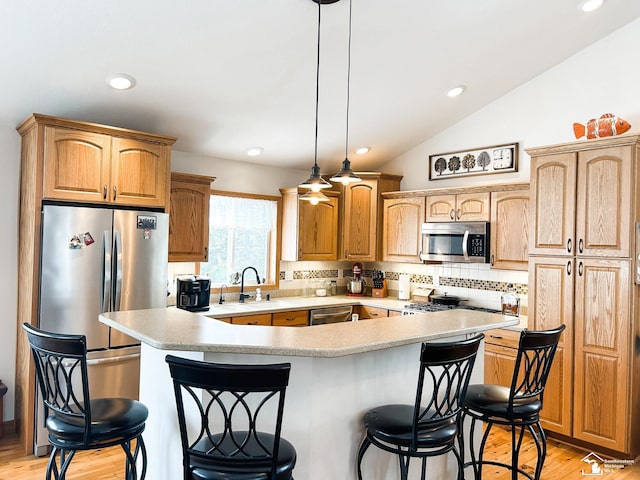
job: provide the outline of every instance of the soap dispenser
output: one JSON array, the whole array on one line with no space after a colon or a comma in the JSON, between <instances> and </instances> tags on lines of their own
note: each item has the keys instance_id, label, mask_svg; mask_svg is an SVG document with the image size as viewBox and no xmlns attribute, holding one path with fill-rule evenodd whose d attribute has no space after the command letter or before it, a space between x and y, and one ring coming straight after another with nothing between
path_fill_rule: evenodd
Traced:
<instances>
[{"instance_id":1,"label":"soap dispenser","mask_svg":"<svg viewBox=\"0 0 640 480\"><path fill-rule=\"evenodd\" d=\"M256 292L255 301L258 302L262 300L261 291L261 289L260 288L256 288Z\"/></svg>"},{"instance_id":2,"label":"soap dispenser","mask_svg":"<svg viewBox=\"0 0 640 480\"><path fill-rule=\"evenodd\" d=\"M515 292L513 284L508 284L506 292L502 294L501 298L502 310L502 314L506 315L519 316L520 302L520 298Z\"/></svg>"}]
</instances>

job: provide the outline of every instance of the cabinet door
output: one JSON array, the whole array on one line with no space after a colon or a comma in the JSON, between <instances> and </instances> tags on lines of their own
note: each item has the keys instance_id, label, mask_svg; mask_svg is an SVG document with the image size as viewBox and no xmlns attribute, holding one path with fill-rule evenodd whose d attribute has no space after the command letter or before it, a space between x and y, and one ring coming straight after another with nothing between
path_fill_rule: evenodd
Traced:
<instances>
[{"instance_id":1,"label":"cabinet door","mask_svg":"<svg viewBox=\"0 0 640 480\"><path fill-rule=\"evenodd\" d=\"M418 263L422 263L419 257L421 245L421 225L425 219L425 197L414 197L411 198L385 199L383 205L383 246L382 261L388 261Z\"/></svg>"},{"instance_id":2,"label":"cabinet door","mask_svg":"<svg viewBox=\"0 0 640 480\"><path fill-rule=\"evenodd\" d=\"M139 206L162 207L166 205L170 180L169 163L170 159L169 148L132 139L112 138L112 146L111 187L108 200L114 203Z\"/></svg>"},{"instance_id":3,"label":"cabinet door","mask_svg":"<svg viewBox=\"0 0 640 480\"><path fill-rule=\"evenodd\" d=\"M85 202L97 202L102 203L108 200L108 193L110 182L110 156L111 140L109 136L105 135L61 128L45 127L44 162L44 177L43 194L44 198Z\"/></svg>"},{"instance_id":4,"label":"cabinet door","mask_svg":"<svg viewBox=\"0 0 640 480\"><path fill-rule=\"evenodd\" d=\"M531 206L530 232L529 239L529 253L545 255L572 255L575 251L575 206L577 173L576 164L576 154L572 152L535 157L531 158L531 180L530 184Z\"/></svg>"},{"instance_id":5,"label":"cabinet door","mask_svg":"<svg viewBox=\"0 0 640 480\"><path fill-rule=\"evenodd\" d=\"M628 257L631 233L633 229L630 223L631 216L631 197L633 154L633 146L614 147L579 152L578 161L577 211L576 228L577 254L589 256Z\"/></svg>"},{"instance_id":6,"label":"cabinet door","mask_svg":"<svg viewBox=\"0 0 640 480\"><path fill-rule=\"evenodd\" d=\"M172 175L170 201L169 234L169 261L190 262L206 262L208 258L209 226L210 184L215 178L173 173Z\"/></svg>"},{"instance_id":7,"label":"cabinet door","mask_svg":"<svg viewBox=\"0 0 640 480\"><path fill-rule=\"evenodd\" d=\"M231 319L231 324L244 325L254 325L271 326L272 313L266 314L261 314L233 317Z\"/></svg>"},{"instance_id":8,"label":"cabinet door","mask_svg":"<svg viewBox=\"0 0 640 480\"><path fill-rule=\"evenodd\" d=\"M529 261L529 296L528 303L529 325L535 330L544 330L557 327L562 324L567 326L561 337L545 389L545 400L541 416L543 428L569 436L572 434L573 396L573 352L574 310L575 260L567 257L542 257L530 256Z\"/></svg>"},{"instance_id":9,"label":"cabinet door","mask_svg":"<svg viewBox=\"0 0 640 480\"><path fill-rule=\"evenodd\" d=\"M455 221L456 207L456 195L438 195L434 196L426 196L426 222L451 222Z\"/></svg>"},{"instance_id":10,"label":"cabinet door","mask_svg":"<svg viewBox=\"0 0 640 480\"><path fill-rule=\"evenodd\" d=\"M344 194L343 242L342 253L345 260L376 261L376 239L378 188L378 180L363 180L345 187Z\"/></svg>"},{"instance_id":11,"label":"cabinet door","mask_svg":"<svg viewBox=\"0 0 640 480\"><path fill-rule=\"evenodd\" d=\"M329 202L321 202L317 205L312 205L309 201L298 200L299 216L298 239L298 260L338 260L338 239L339 199L335 197L329 197Z\"/></svg>"},{"instance_id":12,"label":"cabinet door","mask_svg":"<svg viewBox=\"0 0 640 480\"><path fill-rule=\"evenodd\" d=\"M515 366L516 357L517 353L517 349L507 347L495 344L488 343L488 339L485 345L484 366L484 384L499 385L510 387L512 382L513 373Z\"/></svg>"},{"instance_id":13,"label":"cabinet door","mask_svg":"<svg viewBox=\"0 0 640 480\"><path fill-rule=\"evenodd\" d=\"M628 435L630 418L629 346L631 342L630 333L630 264L629 260L577 259L575 306L575 366L574 437L578 439L620 452L629 452Z\"/></svg>"},{"instance_id":14,"label":"cabinet door","mask_svg":"<svg viewBox=\"0 0 640 480\"><path fill-rule=\"evenodd\" d=\"M490 221L490 195L489 191L484 193L480 193L460 194L456 195L456 204L455 217L456 221Z\"/></svg>"},{"instance_id":15,"label":"cabinet door","mask_svg":"<svg viewBox=\"0 0 640 480\"><path fill-rule=\"evenodd\" d=\"M305 310L300 311L296 311L282 312L273 313L272 322L272 326L308 326L309 322L309 311Z\"/></svg>"},{"instance_id":16,"label":"cabinet door","mask_svg":"<svg viewBox=\"0 0 640 480\"><path fill-rule=\"evenodd\" d=\"M515 191L513 192L495 192L491 194L491 208L490 243L491 253L490 262L492 268L512 270L528 270L528 213L529 195L528 191Z\"/></svg>"}]
</instances>

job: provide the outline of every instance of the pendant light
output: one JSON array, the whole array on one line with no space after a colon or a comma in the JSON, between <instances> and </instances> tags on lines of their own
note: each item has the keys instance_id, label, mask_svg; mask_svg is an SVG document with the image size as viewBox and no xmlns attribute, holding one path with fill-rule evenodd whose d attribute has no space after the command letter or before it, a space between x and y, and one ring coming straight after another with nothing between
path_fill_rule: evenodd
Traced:
<instances>
[{"instance_id":1,"label":"pendant light","mask_svg":"<svg viewBox=\"0 0 640 480\"><path fill-rule=\"evenodd\" d=\"M321 6L323 2L322 0L312 0L318 4L318 19L317 42L316 89L315 118L315 137L314 160L314 165L311 171L311 175L306 181L299 185L300 188L310 189L310 191L299 198L308 201L313 205L317 205L320 202L328 202L329 198L322 194L320 190L333 187L330 183L323 179L320 173L320 169L317 163L318 143L318 121L319 99L319 81L320 59Z\"/></svg>"},{"instance_id":2,"label":"pendant light","mask_svg":"<svg viewBox=\"0 0 640 480\"><path fill-rule=\"evenodd\" d=\"M341 170L329 179L334 182L339 182L345 185L361 181L359 177L355 175L351 168L351 163L348 158L349 123L350 76L351 56L351 48L352 0L349 0L349 23L348 46L348 57L347 94L346 117L345 151L345 160L343 161Z\"/></svg>"}]
</instances>

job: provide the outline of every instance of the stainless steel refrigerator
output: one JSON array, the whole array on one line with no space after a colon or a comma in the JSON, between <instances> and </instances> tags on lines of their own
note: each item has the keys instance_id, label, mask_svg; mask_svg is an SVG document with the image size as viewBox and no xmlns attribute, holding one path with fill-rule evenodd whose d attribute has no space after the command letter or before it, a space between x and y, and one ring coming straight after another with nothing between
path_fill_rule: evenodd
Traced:
<instances>
[{"instance_id":1,"label":"stainless steel refrigerator","mask_svg":"<svg viewBox=\"0 0 640 480\"><path fill-rule=\"evenodd\" d=\"M168 232L168 215L164 213L141 211L56 205L44 205L42 213L42 245L39 310L39 327L46 331L85 335L87 339L90 391L92 397L114 397L137 398L139 383L139 360L140 346L138 341L99 322L98 317L101 312L166 307L167 286ZM36 402L36 420L34 453L44 455L48 449L47 433L44 424L42 401L39 397Z\"/></svg>"}]
</instances>

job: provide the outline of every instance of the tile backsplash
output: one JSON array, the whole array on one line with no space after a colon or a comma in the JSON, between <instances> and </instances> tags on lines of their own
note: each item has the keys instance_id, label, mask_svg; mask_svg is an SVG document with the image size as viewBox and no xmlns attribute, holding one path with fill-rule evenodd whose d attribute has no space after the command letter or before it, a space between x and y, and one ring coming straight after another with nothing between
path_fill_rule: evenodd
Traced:
<instances>
[{"instance_id":1,"label":"tile backsplash","mask_svg":"<svg viewBox=\"0 0 640 480\"><path fill-rule=\"evenodd\" d=\"M501 306L501 294L507 290L507 284L512 284L521 301L521 306L526 308L528 304L528 272L491 269L489 264L417 264L382 262L369 262L364 264L364 277L369 288L372 284L372 273L374 269L384 271L390 297L397 297L399 278L401 274L409 275L411 293L420 288L433 288L438 293L445 293L467 299L469 305L479 306L499 310ZM279 290L270 292L273 297L313 295L316 288L328 287L330 281L336 281L339 295L346 293L346 286L352 275L351 269L353 262L291 262L281 261L279 273ZM169 290L168 305L175 305L175 280L177 276L194 273L196 267L195 263L169 263Z\"/></svg>"}]
</instances>

